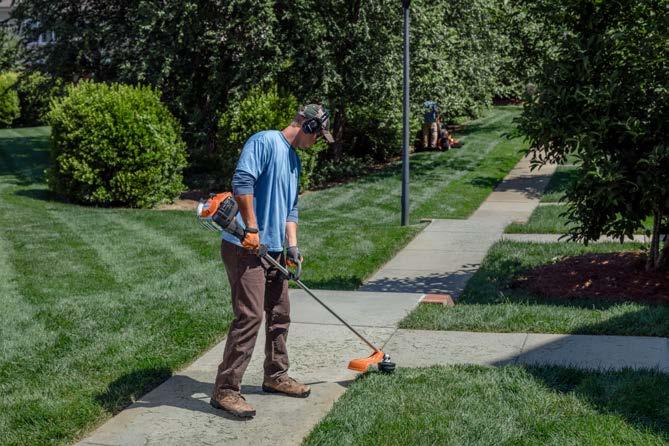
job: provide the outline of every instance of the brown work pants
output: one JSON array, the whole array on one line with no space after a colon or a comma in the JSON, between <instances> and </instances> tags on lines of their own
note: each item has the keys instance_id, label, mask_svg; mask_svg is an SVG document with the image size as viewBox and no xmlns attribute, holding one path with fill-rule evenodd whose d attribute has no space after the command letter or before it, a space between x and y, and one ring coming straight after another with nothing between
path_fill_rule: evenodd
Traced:
<instances>
[{"instance_id":1,"label":"brown work pants","mask_svg":"<svg viewBox=\"0 0 669 446\"><path fill-rule=\"evenodd\" d=\"M240 391L242 377L251 359L259 329L265 311L266 333L264 370L265 377L275 379L286 373L289 366L286 343L290 319L290 310L287 281L278 271L249 251L223 240L221 247L221 254L230 284L234 317L228 333L223 359L219 366L215 384L215 389L228 389ZM276 258L283 257L278 253L270 253ZM281 258L282 265L285 260Z\"/></svg>"},{"instance_id":2,"label":"brown work pants","mask_svg":"<svg viewBox=\"0 0 669 446\"><path fill-rule=\"evenodd\" d=\"M437 143L438 131L438 125L435 121L434 123L423 123L422 129L423 141L423 148L436 148Z\"/></svg>"}]
</instances>

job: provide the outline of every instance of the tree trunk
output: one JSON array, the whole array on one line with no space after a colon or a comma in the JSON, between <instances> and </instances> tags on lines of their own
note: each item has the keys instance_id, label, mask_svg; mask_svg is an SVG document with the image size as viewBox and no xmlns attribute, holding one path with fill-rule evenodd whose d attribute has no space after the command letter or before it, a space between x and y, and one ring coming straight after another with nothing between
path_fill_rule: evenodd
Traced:
<instances>
[{"instance_id":1,"label":"tree trunk","mask_svg":"<svg viewBox=\"0 0 669 446\"><path fill-rule=\"evenodd\" d=\"M331 146L331 150L332 156L334 160L340 160L342 156L343 152L343 138L346 118L345 117L345 112L343 104L340 108L336 109L333 119L334 123L333 128L333 135L335 142Z\"/></svg>"},{"instance_id":2,"label":"tree trunk","mask_svg":"<svg viewBox=\"0 0 669 446\"><path fill-rule=\"evenodd\" d=\"M667 235L664 244L664 246L660 252L656 263L658 270L666 268L669 264L669 235Z\"/></svg>"},{"instance_id":3,"label":"tree trunk","mask_svg":"<svg viewBox=\"0 0 669 446\"><path fill-rule=\"evenodd\" d=\"M654 271L658 269L660 260L662 262L662 255L666 250L666 245L660 254L660 232L662 217L662 213L656 209L653 213L653 227L650 247L646 264L646 271Z\"/></svg>"}]
</instances>

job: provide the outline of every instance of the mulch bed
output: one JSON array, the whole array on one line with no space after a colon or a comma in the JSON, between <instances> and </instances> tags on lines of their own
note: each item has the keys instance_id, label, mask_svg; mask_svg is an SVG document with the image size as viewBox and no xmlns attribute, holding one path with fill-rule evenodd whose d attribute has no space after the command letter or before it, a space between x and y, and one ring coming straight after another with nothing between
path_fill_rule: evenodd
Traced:
<instances>
[{"instance_id":1,"label":"mulch bed","mask_svg":"<svg viewBox=\"0 0 669 446\"><path fill-rule=\"evenodd\" d=\"M624 252L620 253L588 254L566 258L555 263L544 265L522 273L512 283L512 288L521 288L533 294L555 299L570 298L617 300L652 303L669 304L669 271L653 272L645 272L645 254L641 252Z\"/></svg>"}]
</instances>

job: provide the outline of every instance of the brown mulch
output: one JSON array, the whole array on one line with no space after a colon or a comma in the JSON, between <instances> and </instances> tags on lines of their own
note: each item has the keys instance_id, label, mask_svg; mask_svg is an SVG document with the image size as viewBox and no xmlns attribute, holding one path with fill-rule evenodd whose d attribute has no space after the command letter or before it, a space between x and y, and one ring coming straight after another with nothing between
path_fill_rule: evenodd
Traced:
<instances>
[{"instance_id":1,"label":"brown mulch","mask_svg":"<svg viewBox=\"0 0 669 446\"><path fill-rule=\"evenodd\" d=\"M563 259L555 263L541 266L523 273L512 283L512 287L524 289L534 294L550 298L573 298L619 300L652 303L669 304L669 271L645 272L645 254L641 252L623 252L621 253L587 254Z\"/></svg>"}]
</instances>

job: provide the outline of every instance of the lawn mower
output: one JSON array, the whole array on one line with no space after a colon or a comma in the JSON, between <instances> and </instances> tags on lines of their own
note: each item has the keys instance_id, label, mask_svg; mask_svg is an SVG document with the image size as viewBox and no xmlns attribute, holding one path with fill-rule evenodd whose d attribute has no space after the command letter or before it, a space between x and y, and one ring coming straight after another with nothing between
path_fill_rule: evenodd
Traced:
<instances>
[{"instance_id":1,"label":"lawn mower","mask_svg":"<svg viewBox=\"0 0 669 446\"><path fill-rule=\"evenodd\" d=\"M369 357L353 359L349 363L348 368L360 372L366 372L370 366L377 364L378 369L382 372L389 373L394 372L395 364L390 361L390 356L384 353L350 325L321 300L299 279L301 272L301 267L299 263L295 272L289 270L268 254L266 246L261 245L257 254L283 274L287 278L293 281L343 324L353 333L372 349L373 353ZM244 230L235 218L238 212L238 206L231 193L227 192L212 195L207 201L198 203L197 212L197 218L201 225L208 230L217 231L225 231L235 236L241 241L245 236Z\"/></svg>"}]
</instances>

